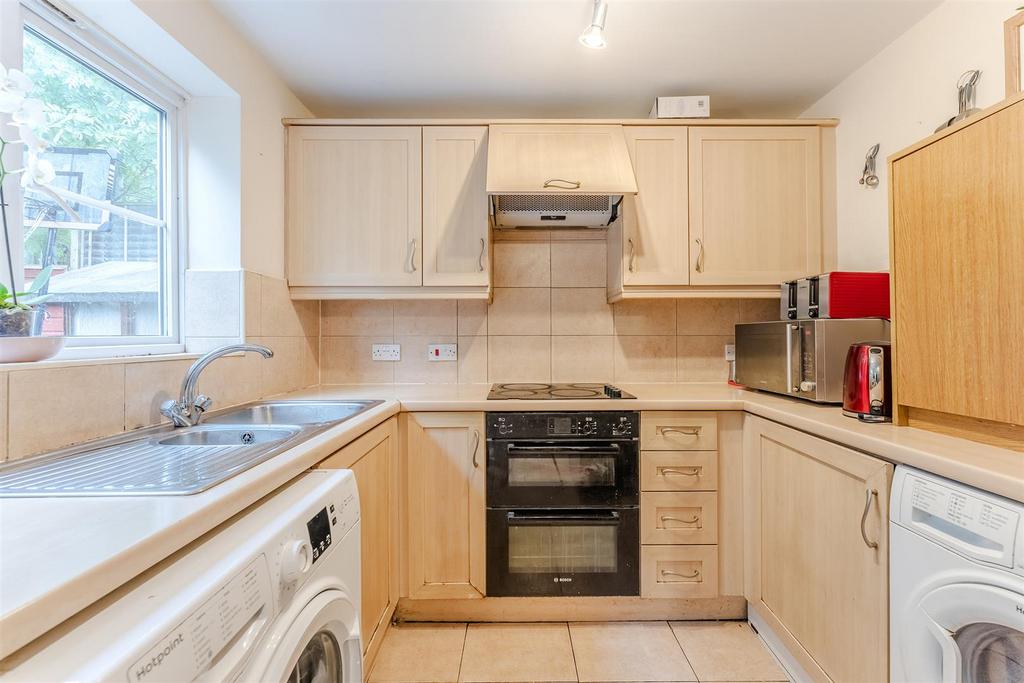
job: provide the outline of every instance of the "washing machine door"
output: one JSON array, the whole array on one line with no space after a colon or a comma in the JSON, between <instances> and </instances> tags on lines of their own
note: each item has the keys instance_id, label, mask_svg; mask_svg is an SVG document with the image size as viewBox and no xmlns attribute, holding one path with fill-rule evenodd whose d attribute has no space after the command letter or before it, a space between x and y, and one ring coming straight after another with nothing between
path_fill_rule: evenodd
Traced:
<instances>
[{"instance_id":1,"label":"washing machine door","mask_svg":"<svg viewBox=\"0 0 1024 683\"><path fill-rule=\"evenodd\" d=\"M941 683L1005 683L1009 681L1024 681L1024 610L1024 595L1000 586L972 583L957 583L943 586L926 594L919 604L922 621L942 651Z\"/></svg>"},{"instance_id":2,"label":"washing machine door","mask_svg":"<svg viewBox=\"0 0 1024 683\"><path fill-rule=\"evenodd\" d=\"M320 592L311 600L287 623L277 623L265 643L261 655L245 675L244 680L265 683L362 683L362 658L358 614L352 600L341 590L330 589Z\"/></svg>"}]
</instances>

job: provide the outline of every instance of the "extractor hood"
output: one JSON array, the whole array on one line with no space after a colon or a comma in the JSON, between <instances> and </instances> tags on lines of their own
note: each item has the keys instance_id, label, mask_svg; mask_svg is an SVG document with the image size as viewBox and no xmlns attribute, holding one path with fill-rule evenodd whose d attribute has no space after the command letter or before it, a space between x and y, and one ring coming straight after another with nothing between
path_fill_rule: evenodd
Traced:
<instances>
[{"instance_id":1,"label":"extractor hood","mask_svg":"<svg viewBox=\"0 0 1024 683\"><path fill-rule=\"evenodd\" d=\"M560 125L541 124L494 124L489 127L488 146L487 191L491 198L495 227L603 227L615 220L622 195L637 193L636 182L621 125L588 124Z\"/></svg>"}]
</instances>

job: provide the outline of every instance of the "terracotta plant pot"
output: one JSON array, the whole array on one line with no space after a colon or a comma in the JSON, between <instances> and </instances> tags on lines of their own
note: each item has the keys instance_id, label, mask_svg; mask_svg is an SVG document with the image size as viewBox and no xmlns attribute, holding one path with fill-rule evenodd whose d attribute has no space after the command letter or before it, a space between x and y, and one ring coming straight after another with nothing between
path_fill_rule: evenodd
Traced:
<instances>
[{"instance_id":1,"label":"terracotta plant pot","mask_svg":"<svg viewBox=\"0 0 1024 683\"><path fill-rule=\"evenodd\" d=\"M39 309L34 308L30 309L0 309L0 337L5 336L31 336L36 320L44 313Z\"/></svg>"}]
</instances>

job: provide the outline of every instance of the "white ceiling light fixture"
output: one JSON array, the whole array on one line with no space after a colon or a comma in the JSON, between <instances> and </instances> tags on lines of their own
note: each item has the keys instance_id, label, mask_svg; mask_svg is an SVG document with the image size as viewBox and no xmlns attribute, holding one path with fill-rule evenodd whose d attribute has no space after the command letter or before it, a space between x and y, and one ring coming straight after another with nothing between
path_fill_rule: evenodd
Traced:
<instances>
[{"instance_id":1,"label":"white ceiling light fixture","mask_svg":"<svg viewBox=\"0 0 1024 683\"><path fill-rule=\"evenodd\" d=\"M586 47L593 49L602 49L606 47L606 42L603 32L605 27L607 12L607 4L606 0L595 0L592 20L591 24L579 37L579 42Z\"/></svg>"}]
</instances>

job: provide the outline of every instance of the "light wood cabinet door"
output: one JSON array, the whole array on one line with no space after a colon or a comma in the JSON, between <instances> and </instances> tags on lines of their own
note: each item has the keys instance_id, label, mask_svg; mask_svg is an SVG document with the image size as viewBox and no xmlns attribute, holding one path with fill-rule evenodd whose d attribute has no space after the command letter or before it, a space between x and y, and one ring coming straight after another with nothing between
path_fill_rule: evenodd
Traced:
<instances>
[{"instance_id":1,"label":"light wood cabinet door","mask_svg":"<svg viewBox=\"0 0 1024 683\"><path fill-rule=\"evenodd\" d=\"M488 286L490 278L488 207L486 191L486 126L466 127L424 127L423 132L423 284L427 286Z\"/></svg>"},{"instance_id":2,"label":"light wood cabinet door","mask_svg":"<svg viewBox=\"0 0 1024 683\"><path fill-rule=\"evenodd\" d=\"M359 493L361 548L361 623L363 651L371 663L382 641L398 599L398 553L399 533L398 504L399 500L397 419L392 418L317 465L319 469L352 469Z\"/></svg>"},{"instance_id":3,"label":"light wood cabinet door","mask_svg":"<svg viewBox=\"0 0 1024 683\"><path fill-rule=\"evenodd\" d=\"M406 516L408 547L408 593L410 598L476 598L485 595L486 544L485 473L486 460L483 413L409 413L405 415L406 435L405 461L406 475Z\"/></svg>"},{"instance_id":4,"label":"light wood cabinet door","mask_svg":"<svg viewBox=\"0 0 1024 683\"><path fill-rule=\"evenodd\" d=\"M637 192L636 182L626 149L622 125L571 124L567 125L517 124L497 124L489 126L487 192L493 194L527 193L532 194L620 194Z\"/></svg>"},{"instance_id":5,"label":"light wood cabinet door","mask_svg":"<svg viewBox=\"0 0 1024 683\"><path fill-rule=\"evenodd\" d=\"M698 285L776 284L782 281L819 273L822 267L821 165L819 128L810 126L779 127L690 127L689 132L689 177L690 284Z\"/></svg>"},{"instance_id":6,"label":"light wood cabinet door","mask_svg":"<svg viewBox=\"0 0 1024 683\"><path fill-rule=\"evenodd\" d=\"M888 498L894 466L889 463L761 418L748 416L745 431L745 483L749 505L745 527L747 535L746 597L776 630L813 679L842 682L883 681L888 678Z\"/></svg>"},{"instance_id":7,"label":"light wood cabinet door","mask_svg":"<svg viewBox=\"0 0 1024 683\"><path fill-rule=\"evenodd\" d=\"M302 126L289 128L287 182L287 273L290 286L417 286L422 284L421 203L421 127Z\"/></svg>"},{"instance_id":8,"label":"light wood cabinet door","mask_svg":"<svg viewBox=\"0 0 1024 683\"><path fill-rule=\"evenodd\" d=\"M687 199L687 128L682 126L629 126L624 129L627 147L636 177L638 191L637 195L624 197L623 206L622 274L625 285L687 285L689 281L689 255Z\"/></svg>"}]
</instances>

